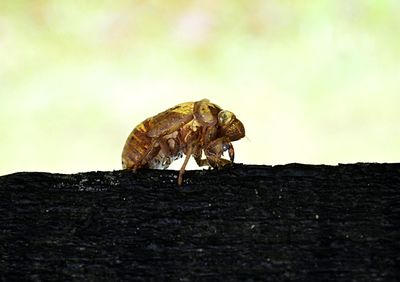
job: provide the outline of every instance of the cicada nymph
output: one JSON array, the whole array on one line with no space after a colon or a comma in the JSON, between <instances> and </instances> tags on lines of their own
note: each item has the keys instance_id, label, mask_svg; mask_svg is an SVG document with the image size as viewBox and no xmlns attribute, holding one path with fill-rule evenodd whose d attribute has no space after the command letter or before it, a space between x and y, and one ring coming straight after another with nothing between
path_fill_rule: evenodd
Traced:
<instances>
[{"instance_id":1,"label":"cicada nymph","mask_svg":"<svg viewBox=\"0 0 400 282\"><path fill-rule=\"evenodd\" d=\"M141 168L164 169L168 168L173 161L185 155L184 162L180 170L178 178L178 184L182 186L183 175L190 156L193 156L196 162L200 166L210 166L214 168L222 168L228 164L234 163L234 149L231 142L241 139L245 136L245 130L241 121L231 112L223 109L206 99L195 102L188 102L180 104L145 120L141 123L132 131L128 137L122 152L122 168L134 170ZM223 153L228 150L229 160L223 158ZM202 158L203 151L205 158Z\"/></svg>"}]
</instances>

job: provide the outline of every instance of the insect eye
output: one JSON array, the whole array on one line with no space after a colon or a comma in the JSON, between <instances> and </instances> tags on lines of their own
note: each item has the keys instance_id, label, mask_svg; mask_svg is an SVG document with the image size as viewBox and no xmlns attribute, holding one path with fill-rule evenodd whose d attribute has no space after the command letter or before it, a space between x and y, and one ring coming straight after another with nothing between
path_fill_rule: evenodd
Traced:
<instances>
[{"instance_id":1,"label":"insect eye","mask_svg":"<svg viewBox=\"0 0 400 282\"><path fill-rule=\"evenodd\" d=\"M229 111L224 110L218 113L218 121L219 125L225 125L231 122L232 119L234 115L233 113Z\"/></svg>"}]
</instances>

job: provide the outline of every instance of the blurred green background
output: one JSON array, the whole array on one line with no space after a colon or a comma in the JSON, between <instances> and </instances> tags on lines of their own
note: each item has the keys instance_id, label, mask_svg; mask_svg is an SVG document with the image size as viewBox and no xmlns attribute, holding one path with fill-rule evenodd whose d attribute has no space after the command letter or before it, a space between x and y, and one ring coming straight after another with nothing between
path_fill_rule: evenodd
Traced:
<instances>
[{"instance_id":1,"label":"blurred green background","mask_svg":"<svg viewBox=\"0 0 400 282\"><path fill-rule=\"evenodd\" d=\"M248 138L235 142L237 162L261 164L279 164L294 162L331 164L363 161L396 162L400 160L400 28L400 0L262 1L251 0L241 1L132 1L2 0L0 7L0 175L20 171L70 172L120 169L120 155L128 133L142 120L178 103L206 98L226 109L233 111L245 124Z\"/></svg>"}]
</instances>

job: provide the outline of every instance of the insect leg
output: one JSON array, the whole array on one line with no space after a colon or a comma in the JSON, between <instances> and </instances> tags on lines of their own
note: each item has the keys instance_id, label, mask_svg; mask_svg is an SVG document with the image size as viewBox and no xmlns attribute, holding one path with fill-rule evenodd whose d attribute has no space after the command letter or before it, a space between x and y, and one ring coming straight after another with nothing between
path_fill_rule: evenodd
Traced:
<instances>
[{"instance_id":1,"label":"insect leg","mask_svg":"<svg viewBox=\"0 0 400 282\"><path fill-rule=\"evenodd\" d=\"M179 172L178 181L178 185L181 186L182 186L183 177L184 171L185 173L185 168L189 160L192 153L192 146L189 146L187 152L186 151L186 156L183 164Z\"/></svg>"},{"instance_id":2,"label":"insect leg","mask_svg":"<svg viewBox=\"0 0 400 282\"><path fill-rule=\"evenodd\" d=\"M145 154L143 154L143 156L139 162L137 163L139 164L138 167L148 167L150 161L157 155L160 150L160 146L158 142L155 140L153 140L150 146Z\"/></svg>"},{"instance_id":3,"label":"insect leg","mask_svg":"<svg viewBox=\"0 0 400 282\"><path fill-rule=\"evenodd\" d=\"M205 149L205 154L210 165L215 168L221 168L231 163L232 161L227 160L221 157L226 147L229 142L223 137L221 137L209 143Z\"/></svg>"},{"instance_id":4,"label":"insect leg","mask_svg":"<svg viewBox=\"0 0 400 282\"><path fill-rule=\"evenodd\" d=\"M234 160L235 154L234 148L232 144L233 143L229 143L228 145L229 147L228 151L231 162L235 161Z\"/></svg>"},{"instance_id":5,"label":"insect leg","mask_svg":"<svg viewBox=\"0 0 400 282\"><path fill-rule=\"evenodd\" d=\"M209 164L207 159L201 159L202 155L202 151L201 147L197 146L193 151L193 153L192 153L195 160L199 167L204 166L210 165Z\"/></svg>"},{"instance_id":6,"label":"insect leg","mask_svg":"<svg viewBox=\"0 0 400 282\"><path fill-rule=\"evenodd\" d=\"M171 155L171 151L168 145L166 140L161 139L159 140L160 150L163 152L164 156L169 156Z\"/></svg>"}]
</instances>

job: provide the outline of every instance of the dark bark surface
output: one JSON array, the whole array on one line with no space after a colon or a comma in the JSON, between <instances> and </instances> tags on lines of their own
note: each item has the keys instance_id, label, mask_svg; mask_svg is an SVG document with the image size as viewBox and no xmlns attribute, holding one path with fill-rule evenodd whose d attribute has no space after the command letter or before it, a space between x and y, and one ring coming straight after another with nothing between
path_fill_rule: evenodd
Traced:
<instances>
[{"instance_id":1,"label":"dark bark surface","mask_svg":"<svg viewBox=\"0 0 400 282\"><path fill-rule=\"evenodd\" d=\"M176 187L176 171L141 170L135 174L125 171L79 173L70 175L43 173L18 173L0 177L0 279L7 281L31 280L36 281L62 280L99 281L131 280L214 281L218 280L269 281L398 281L400 254L400 164L355 164L332 166L318 166L290 164L281 166L236 165L223 171L188 171L185 175L185 184L183 188Z\"/></svg>"}]
</instances>

